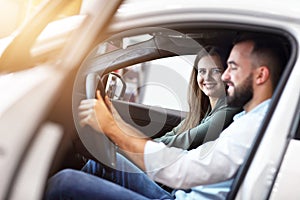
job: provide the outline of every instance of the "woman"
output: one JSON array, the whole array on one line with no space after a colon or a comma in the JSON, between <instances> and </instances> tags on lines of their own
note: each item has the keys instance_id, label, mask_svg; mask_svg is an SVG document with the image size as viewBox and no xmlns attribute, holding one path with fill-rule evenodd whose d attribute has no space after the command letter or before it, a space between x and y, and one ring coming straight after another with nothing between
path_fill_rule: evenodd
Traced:
<instances>
[{"instance_id":1,"label":"woman","mask_svg":"<svg viewBox=\"0 0 300 200\"><path fill-rule=\"evenodd\" d=\"M214 140L218 137L220 132L230 124L234 115L242 109L236 108L228 107L226 103L226 97L225 86L221 78L222 73L225 69L226 63L225 58L217 47L207 46L198 53L194 62L194 67L190 79L190 86L188 94L189 112L184 120L170 132L160 138L154 139L157 141L162 142L168 145L185 149L191 149L196 148L205 142Z\"/></svg>"},{"instance_id":2,"label":"woman","mask_svg":"<svg viewBox=\"0 0 300 200\"><path fill-rule=\"evenodd\" d=\"M218 137L220 132L230 124L234 115L242 109L238 108L228 107L226 103L226 94L225 85L221 79L222 73L225 69L226 64L225 57L218 48L211 46L207 46L198 53L195 59L193 68L190 79L188 97L189 111L186 118L176 127L170 132L159 138L153 139L156 141L165 143L166 145L185 149L191 149L196 148L205 142L214 140ZM111 103L109 103L115 120L122 129L131 129L132 127L124 122L117 112L113 107Z\"/></svg>"},{"instance_id":3,"label":"woman","mask_svg":"<svg viewBox=\"0 0 300 200\"><path fill-rule=\"evenodd\" d=\"M195 148L205 142L216 139L224 128L230 124L234 114L241 110L238 108L231 108L226 105L225 96L226 98L225 86L221 79L221 75L224 70L225 63L224 58L217 48L209 46L199 52L195 59L194 66L190 80L190 88L188 93L189 105L190 111L185 119L176 127L170 132L161 137L156 139L156 141L163 142L169 146L179 147L185 149ZM108 184L106 180L127 188L151 199L155 199L157 195L161 197L170 198L170 194L154 182L148 178L148 176L132 163L120 154L117 154L117 158L116 169L112 169L100 163L90 160L81 171L89 173L87 174L73 170L64 170L50 179L46 193L46 196L54 199L63 192L61 189L64 188L77 192L88 186L68 181L73 179L78 176L81 181L85 180L103 184ZM124 122L110 102L106 102L110 108L118 125L123 129L134 129L133 127ZM90 175L89 174L96 175L102 179ZM100 190L94 192L101 192Z\"/></svg>"}]
</instances>

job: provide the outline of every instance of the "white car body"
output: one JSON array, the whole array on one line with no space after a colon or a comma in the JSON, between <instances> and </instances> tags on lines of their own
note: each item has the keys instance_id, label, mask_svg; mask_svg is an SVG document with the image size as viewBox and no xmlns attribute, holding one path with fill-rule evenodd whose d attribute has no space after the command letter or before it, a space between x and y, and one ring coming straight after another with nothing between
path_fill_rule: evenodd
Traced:
<instances>
[{"instance_id":1,"label":"white car body","mask_svg":"<svg viewBox=\"0 0 300 200\"><path fill-rule=\"evenodd\" d=\"M284 31L293 37L294 58L290 63L293 67L274 111L265 129L266 130L240 188L237 192L235 199L251 200L255 199L300 199L300 191L296 190L300 183L300 160L298 156L300 149L300 141L294 138L293 133L299 131L300 89L299 43L300 39L300 2L295 0L278 1L264 0L239 1L231 0L224 1L212 0L127 0L120 6L106 30L106 36L126 30L147 26L156 26L166 24L192 22L234 24L241 27L245 25ZM83 59L90 49L90 45L98 36L99 31L103 26L103 20L99 10L106 0L84 0L80 16L73 17L73 21L67 19L60 21L66 24L70 24L69 29L67 27L51 36L41 37L39 42L30 50L35 56L44 56L52 52L56 55L64 46L69 46L68 52L64 51L55 58L56 62L40 64L34 68L12 73L1 72L0 81L1 104L0 109L0 199L40 199L47 179L47 174L57 147L64 131L63 125L45 121L49 113L59 98L62 85L69 74ZM77 31L78 36L69 41L71 31ZM110 9L103 9L105 15L109 16ZM59 22L53 22L53 26Z\"/></svg>"}]
</instances>

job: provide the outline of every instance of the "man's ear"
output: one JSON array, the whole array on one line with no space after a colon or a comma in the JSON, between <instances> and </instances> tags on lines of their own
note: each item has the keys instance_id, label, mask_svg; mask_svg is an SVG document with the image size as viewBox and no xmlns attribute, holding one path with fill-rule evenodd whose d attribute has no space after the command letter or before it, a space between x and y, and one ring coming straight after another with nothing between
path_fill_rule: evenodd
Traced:
<instances>
[{"instance_id":1,"label":"man's ear","mask_svg":"<svg viewBox=\"0 0 300 200\"><path fill-rule=\"evenodd\" d=\"M268 67L264 66L261 66L258 68L257 69L256 84L260 85L261 84L265 83L270 77L270 71Z\"/></svg>"}]
</instances>

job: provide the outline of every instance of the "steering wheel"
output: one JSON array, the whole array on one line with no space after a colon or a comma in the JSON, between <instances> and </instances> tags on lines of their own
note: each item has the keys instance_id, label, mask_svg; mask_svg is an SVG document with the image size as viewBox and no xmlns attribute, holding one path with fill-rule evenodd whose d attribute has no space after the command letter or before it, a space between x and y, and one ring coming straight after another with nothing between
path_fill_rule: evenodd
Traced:
<instances>
[{"instance_id":1,"label":"steering wheel","mask_svg":"<svg viewBox=\"0 0 300 200\"><path fill-rule=\"evenodd\" d=\"M86 98L90 99L95 98L96 90L100 90L101 96L104 97L105 95L105 90L102 83L100 75L96 73L90 73L85 76L81 75L77 76L74 86L73 93L73 114L74 120L78 135L81 141L90 154L96 159L100 162L110 167L115 167L116 159L116 147L104 134L96 132L95 130L88 126L82 127L79 125L78 112L78 108L80 101Z\"/></svg>"}]
</instances>

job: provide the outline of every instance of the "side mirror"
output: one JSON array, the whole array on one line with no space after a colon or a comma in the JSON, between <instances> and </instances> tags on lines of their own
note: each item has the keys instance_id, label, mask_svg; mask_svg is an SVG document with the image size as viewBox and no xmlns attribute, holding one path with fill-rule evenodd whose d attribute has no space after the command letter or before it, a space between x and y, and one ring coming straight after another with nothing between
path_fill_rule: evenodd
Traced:
<instances>
[{"instance_id":1,"label":"side mirror","mask_svg":"<svg viewBox=\"0 0 300 200\"><path fill-rule=\"evenodd\" d=\"M108 97L115 100L122 100L124 97L126 89L126 84L122 77L119 74L111 72L111 73L102 78L107 79L106 84L105 90Z\"/></svg>"}]
</instances>

